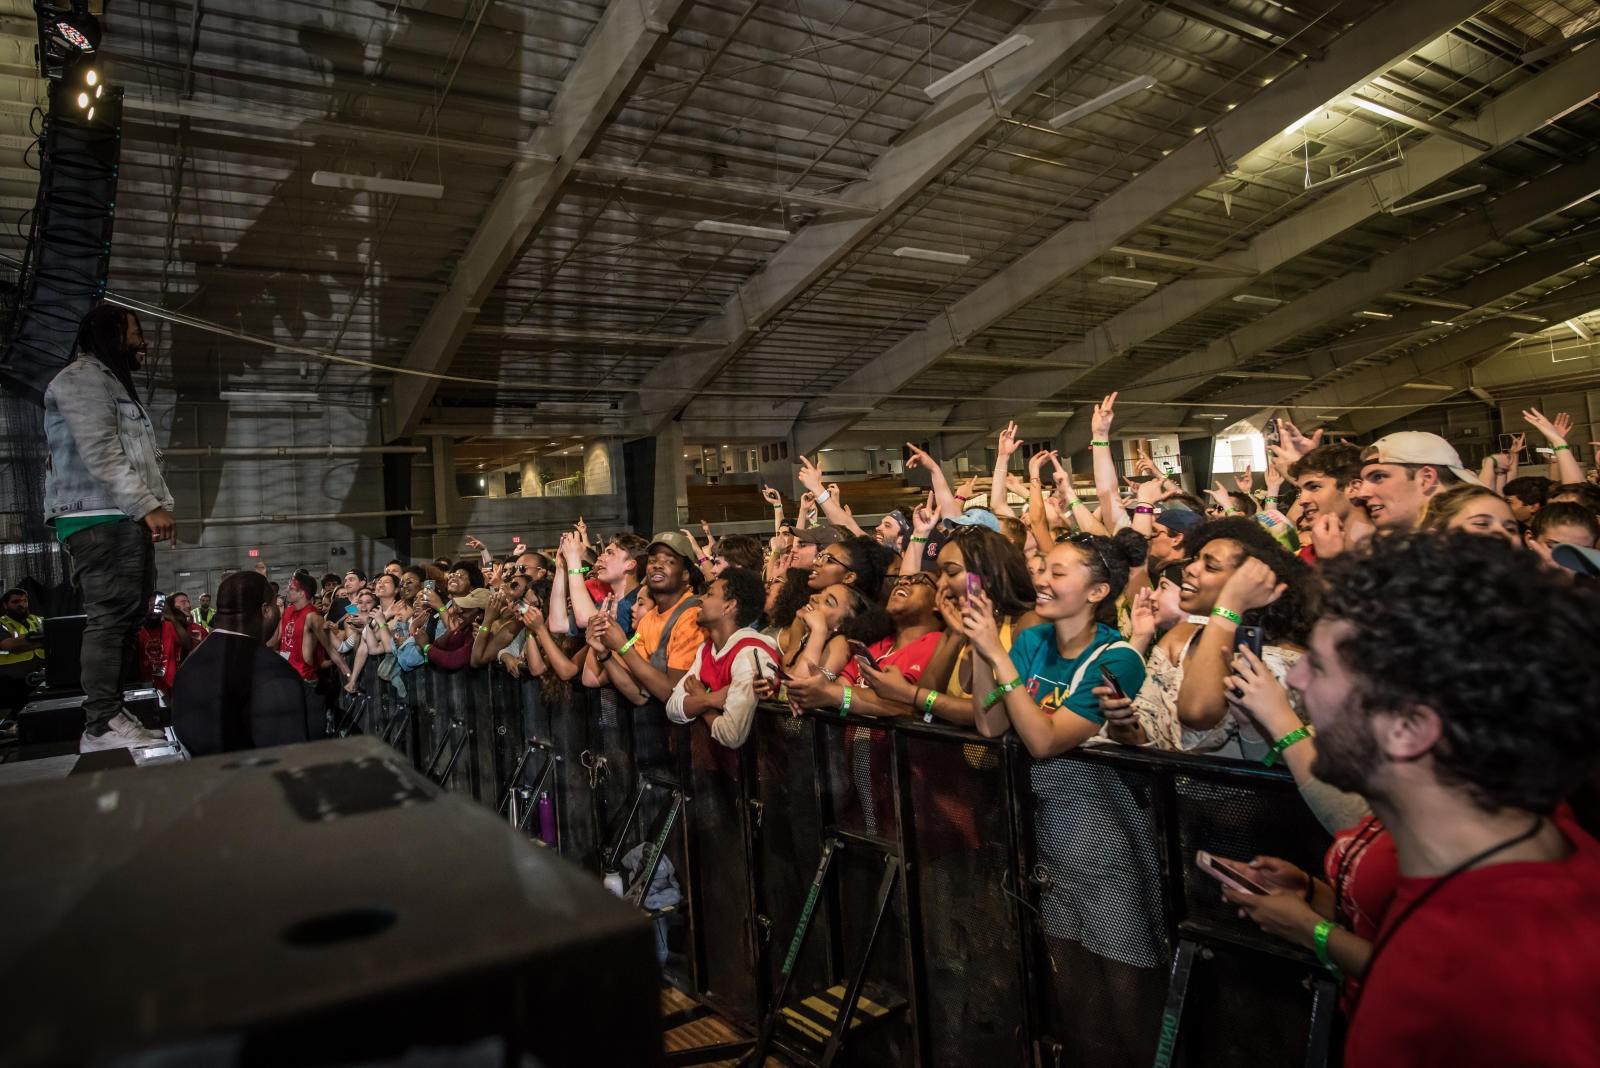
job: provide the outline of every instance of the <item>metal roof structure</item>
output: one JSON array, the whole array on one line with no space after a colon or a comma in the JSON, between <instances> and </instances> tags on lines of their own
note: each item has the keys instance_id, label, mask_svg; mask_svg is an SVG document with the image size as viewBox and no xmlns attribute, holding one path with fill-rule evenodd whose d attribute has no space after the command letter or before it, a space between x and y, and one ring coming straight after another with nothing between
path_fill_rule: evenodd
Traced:
<instances>
[{"instance_id":1,"label":"metal roof structure","mask_svg":"<svg viewBox=\"0 0 1600 1068\"><path fill-rule=\"evenodd\" d=\"M138 0L107 12L103 67L127 95L112 291L178 315L152 335L152 381L195 399L238 388L313 391L331 402L381 400L386 438L457 425L518 438L605 428L638 436L678 420L688 441L793 440L803 449L860 438L935 437L947 453L1016 417L1034 434L1087 439L1085 399L1122 388L1128 426L1214 426L1200 412L1238 417L1286 403L1306 420L1361 430L1471 389L1474 363L1526 349L1525 367L1500 366L1500 386L1600 381L1597 207L1600 70L1590 51L1600 8L1573 0L1162 0L954 0L356 0ZM436 197L337 187L352 176L442 186ZM0 189L0 211L14 220L31 194Z\"/></svg>"}]
</instances>

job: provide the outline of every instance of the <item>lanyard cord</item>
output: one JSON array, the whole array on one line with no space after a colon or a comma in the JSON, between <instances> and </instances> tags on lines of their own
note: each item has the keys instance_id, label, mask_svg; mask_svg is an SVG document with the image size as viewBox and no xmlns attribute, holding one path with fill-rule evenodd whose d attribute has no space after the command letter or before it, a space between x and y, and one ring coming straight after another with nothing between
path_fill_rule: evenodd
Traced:
<instances>
[{"instance_id":1,"label":"lanyard cord","mask_svg":"<svg viewBox=\"0 0 1600 1068\"><path fill-rule=\"evenodd\" d=\"M1493 857L1536 836L1544 827L1545 819L1541 814L1529 828L1465 860L1436 880L1404 909L1393 925L1374 942L1372 955L1369 959L1366 972L1349 1015L1349 1024L1353 1026L1355 1018L1373 978L1375 966L1381 953L1406 921L1425 903L1455 877Z\"/></svg>"},{"instance_id":2,"label":"lanyard cord","mask_svg":"<svg viewBox=\"0 0 1600 1068\"><path fill-rule=\"evenodd\" d=\"M1353 928L1354 911L1346 913L1343 904L1349 883L1360 860L1367 850L1386 829L1380 820L1374 816L1371 822L1349 841L1341 855L1333 881L1335 914L1335 922L1342 926Z\"/></svg>"}]
</instances>

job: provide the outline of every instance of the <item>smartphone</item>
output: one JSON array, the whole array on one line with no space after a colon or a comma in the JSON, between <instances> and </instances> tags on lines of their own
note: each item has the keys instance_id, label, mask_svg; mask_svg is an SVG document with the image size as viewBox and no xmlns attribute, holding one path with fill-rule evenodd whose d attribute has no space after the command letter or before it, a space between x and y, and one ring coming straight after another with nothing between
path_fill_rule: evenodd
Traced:
<instances>
[{"instance_id":1,"label":"smartphone","mask_svg":"<svg viewBox=\"0 0 1600 1068\"><path fill-rule=\"evenodd\" d=\"M345 611L346 616L354 616L358 615L360 610L356 604L347 604Z\"/></svg>"},{"instance_id":2,"label":"smartphone","mask_svg":"<svg viewBox=\"0 0 1600 1068\"><path fill-rule=\"evenodd\" d=\"M1271 418L1266 421L1265 428L1263 434L1264 443L1268 445L1280 445L1280 439L1279 422L1277 418Z\"/></svg>"},{"instance_id":3,"label":"smartphone","mask_svg":"<svg viewBox=\"0 0 1600 1068\"><path fill-rule=\"evenodd\" d=\"M1107 665L1100 665L1099 670L1103 684L1112 690L1113 696L1119 699L1125 699L1127 695Z\"/></svg>"},{"instance_id":4,"label":"smartphone","mask_svg":"<svg viewBox=\"0 0 1600 1068\"><path fill-rule=\"evenodd\" d=\"M1237 651L1241 648L1248 648L1255 654L1258 659L1263 655L1264 631L1262 627L1241 625L1236 628L1233 638L1233 650Z\"/></svg>"},{"instance_id":5,"label":"smartphone","mask_svg":"<svg viewBox=\"0 0 1600 1068\"><path fill-rule=\"evenodd\" d=\"M772 677L781 682L786 682L791 681L792 677L786 672L781 664L774 660L772 666Z\"/></svg>"},{"instance_id":6,"label":"smartphone","mask_svg":"<svg viewBox=\"0 0 1600 1068\"><path fill-rule=\"evenodd\" d=\"M969 570L966 574L966 584L967 596L970 597L983 592L983 582L981 576L974 572Z\"/></svg>"},{"instance_id":7,"label":"smartphone","mask_svg":"<svg viewBox=\"0 0 1600 1068\"><path fill-rule=\"evenodd\" d=\"M1240 892L1263 896L1269 893L1267 889L1249 878L1238 870L1247 866L1242 862L1234 861L1225 861L1202 850L1196 853L1196 864L1203 871L1225 885Z\"/></svg>"},{"instance_id":8,"label":"smartphone","mask_svg":"<svg viewBox=\"0 0 1600 1068\"><path fill-rule=\"evenodd\" d=\"M423 588L428 591L434 591L436 588L436 584L435 580L429 579L423 583Z\"/></svg>"},{"instance_id":9,"label":"smartphone","mask_svg":"<svg viewBox=\"0 0 1600 1068\"><path fill-rule=\"evenodd\" d=\"M875 671L883 671L880 663L869 651L866 645L857 639L847 639L847 645L854 656L864 661Z\"/></svg>"}]
</instances>

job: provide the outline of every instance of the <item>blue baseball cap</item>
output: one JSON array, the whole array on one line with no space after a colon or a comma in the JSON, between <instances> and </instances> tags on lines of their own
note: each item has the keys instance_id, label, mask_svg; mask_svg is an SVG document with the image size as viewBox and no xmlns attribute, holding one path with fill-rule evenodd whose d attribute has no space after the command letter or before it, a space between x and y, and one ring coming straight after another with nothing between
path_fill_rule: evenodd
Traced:
<instances>
[{"instance_id":1,"label":"blue baseball cap","mask_svg":"<svg viewBox=\"0 0 1600 1068\"><path fill-rule=\"evenodd\" d=\"M993 512L988 509L978 507L969 509L957 517L950 518L949 522L961 526L981 526L997 533L1001 533L1000 522Z\"/></svg>"}]
</instances>

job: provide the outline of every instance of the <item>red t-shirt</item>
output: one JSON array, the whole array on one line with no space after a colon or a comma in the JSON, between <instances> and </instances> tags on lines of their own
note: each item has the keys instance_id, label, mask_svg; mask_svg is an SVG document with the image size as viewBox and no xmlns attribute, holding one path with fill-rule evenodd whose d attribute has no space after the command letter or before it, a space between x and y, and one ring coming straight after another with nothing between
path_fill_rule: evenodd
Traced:
<instances>
[{"instance_id":1,"label":"red t-shirt","mask_svg":"<svg viewBox=\"0 0 1600 1068\"><path fill-rule=\"evenodd\" d=\"M179 665L181 653L175 626L168 620L162 619L158 628L144 626L137 632L136 643L139 659L140 675L162 693L169 695Z\"/></svg>"},{"instance_id":2,"label":"red t-shirt","mask_svg":"<svg viewBox=\"0 0 1600 1068\"><path fill-rule=\"evenodd\" d=\"M940 640L941 632L934 630L914 640L897 650L893 649L894 637L888 637L868 646L868 650L881 666L895 668L912 684L917 684L924 669ZM860 683L860 670L853 655L841 671L840 675L853 685Z\"/></svg>"},{"instance_id":3,"label":"red t-shirt","mask_svg":"<svg viewBox=\"0 0 1600 1068\"><path fill-rule=\"evenodd\" d=\"M1567 812L1558 812L1554 820L1573 845L1573 853L1562 861L1505 863L1465 872L1451 879L1405 921L1374 961L1351 1024L1345 1059L1348 1068L1425 1068L1568 1066L1600 1064L1600 906L1600 844L1578 827ZM1435 880L1401 877L1382 925L1386 931Z\"/></svg>"},{"instance_id":4,"label":"red t-shirt","mask_svg":"<svg viewBox=\"0 0 1600 1068\"><path fill-rule=\"evenodd\" d=\"M1374 941L1395 895L1399 880L1398 856L1394 840L1374 815L1368 815L1355 826L1338 832L1323 859L1325 876L1337 897L1337 916L1341 925L1369 943ZM1342 1002L1347 1012L1353 1003L1360 980L1349 977L1344 986Z\"/></svg>"}]
</instances>

